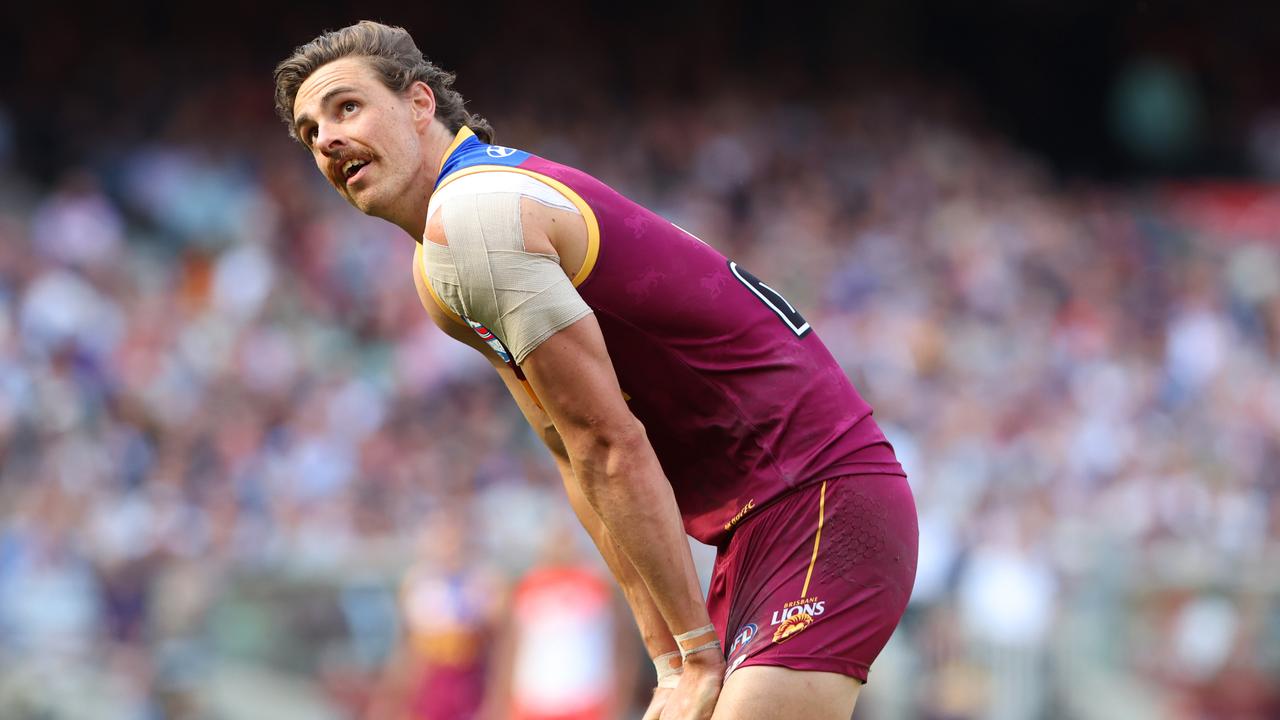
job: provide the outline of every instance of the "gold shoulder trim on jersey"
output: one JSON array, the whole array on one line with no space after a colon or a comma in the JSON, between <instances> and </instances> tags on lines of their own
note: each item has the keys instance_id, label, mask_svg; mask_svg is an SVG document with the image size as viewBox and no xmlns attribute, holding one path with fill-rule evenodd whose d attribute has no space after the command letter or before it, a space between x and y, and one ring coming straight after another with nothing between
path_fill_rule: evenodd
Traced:
<instances>
[{"instance_id":1,"label":"gold shoulder trim on jersey","mask_svg":"<svg viewBox=\"0 0 1280 720\"><path fill-rule=\"evenodd\" d=\"M598 219L589 204L578 194L562 182L540 173L521 168L496 165L476 165L458 171L449 175L436 189L438 191L455 180L473 174L485 172L514 172L534 178L558 191L578 209L586 223L588 235L588 245L582 266L571 281L576 288L588 279L597 262L600 248L600 231Z\"/></svg>"},{"instance_id":2,"label":"gold shoulder trim on jersey","mask_svg":"<svg viewBox=\"0 0 1280 720\"><path fill-rule=\"evenodd\" d=\"M447 148L442 156L437 173L441 171L449 158L458 147L469 138L474 136L474 132L468 127L464 125L457 133L451 143Z\"/></svg>"},{"instance_id":3,"label":"gold shoulder trim on jersey","mask_svg":"<svg viewBox=\"0 0 1280 720\"><path fill-rule=\"evenodd\" d=\"M446 305L438 295L430 282L426 269L426 260L421 243L416 243L413 262L415 274L421 274L422 281L437 306L454 322L469 329L469 325L456 313ZM431 242L424 238L423 242Z\"/></svg>"}]
</instances>

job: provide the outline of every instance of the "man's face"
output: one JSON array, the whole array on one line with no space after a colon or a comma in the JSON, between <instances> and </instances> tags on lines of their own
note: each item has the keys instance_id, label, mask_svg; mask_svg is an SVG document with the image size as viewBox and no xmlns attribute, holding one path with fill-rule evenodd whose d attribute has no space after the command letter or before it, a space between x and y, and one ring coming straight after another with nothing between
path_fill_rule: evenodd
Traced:
<instances>
[{"instance_id":1,"label":"man's face","mask_svg":"<svg viewBox=\"0 0 1280 720\"><path fill-rule=\"evenodd\" d=\"M365 213L389 219L395 205L410 194L413 182L421 173L421 138L418 132L418 114L412 101L389 90L363 58L352 57L340 59L320 67L301 84L294 103L294 122L297 135L311 151L317 166L333 186L353 205Z\"/></svg>"}]
</instances>

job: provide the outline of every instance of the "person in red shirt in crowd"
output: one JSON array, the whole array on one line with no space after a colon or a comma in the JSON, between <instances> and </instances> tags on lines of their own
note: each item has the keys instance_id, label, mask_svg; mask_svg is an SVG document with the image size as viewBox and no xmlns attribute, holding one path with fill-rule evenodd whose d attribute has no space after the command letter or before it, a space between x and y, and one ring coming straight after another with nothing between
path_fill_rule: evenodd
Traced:
<instances>
[{"instance_id":1,"label":"person in red shirt in crowd","mask_svg":"<svg viewBox=\"0 0 1280 720\"><path fill-rule=\"evenodd\" d=\"M495 649L491 707L494 720L621 720L630 710L635 688L637 646L631 624L623 622L614 586L583 558L573 533L562 524L547 536L540 561L520 578L511 593L507 622L501 627Z\"/></svg>"}]
</instances>

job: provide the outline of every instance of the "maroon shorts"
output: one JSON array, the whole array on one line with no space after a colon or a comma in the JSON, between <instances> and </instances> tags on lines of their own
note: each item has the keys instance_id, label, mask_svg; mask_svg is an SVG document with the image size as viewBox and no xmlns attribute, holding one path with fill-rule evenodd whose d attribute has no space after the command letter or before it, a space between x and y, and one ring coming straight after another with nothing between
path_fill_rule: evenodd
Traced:
<instances>
[{"instance_id":1,"label":"maroon shorts","mask_svg":"<svg viewBox=\"0 0 1280 720\"><path fill-rule=\"evenodd\" d=\"M917 560L918 528L915 504L906 478L892 475L858 475L837 478L794 490L747 518L717 555L707 605L729 661L726 677L741 666L769 665L801 670L834 672L866 681L869 667L885 645L904 613L914 582Z\"/></svg>"}]
</instances>

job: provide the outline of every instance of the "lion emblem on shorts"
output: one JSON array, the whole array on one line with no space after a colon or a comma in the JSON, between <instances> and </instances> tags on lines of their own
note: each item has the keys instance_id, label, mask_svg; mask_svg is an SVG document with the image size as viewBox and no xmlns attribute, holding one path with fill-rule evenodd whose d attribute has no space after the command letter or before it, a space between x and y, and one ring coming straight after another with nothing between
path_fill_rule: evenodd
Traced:
<instances>
[{"instance_id":1,"label":"lion emblem on shorts","mask_svg":"<svg viewBox=\"0 0 1280 720\"><path fill-rule=\"evenodd\" d=\"M814 620L813 616L807 613L802 612L791 616L780 624L773 636L773 643L781 643L799 633L808 627Z\"/></svg>"}]
</instances>

